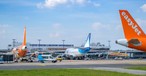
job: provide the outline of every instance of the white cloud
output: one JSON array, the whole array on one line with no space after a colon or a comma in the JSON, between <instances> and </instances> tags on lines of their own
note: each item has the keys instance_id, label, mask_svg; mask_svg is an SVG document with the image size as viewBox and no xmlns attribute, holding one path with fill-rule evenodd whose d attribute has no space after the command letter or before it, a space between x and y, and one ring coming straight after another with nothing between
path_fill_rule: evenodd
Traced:
<instances>
[{"instance_id":1,"label":"white cloud","mask_svg":"<svg viewBox=\"0 0 146 76\"><path fill-rule=\"evenodd\" d=\"M118 31L123 29L122 26L122 24L119 24L115 26L115 30Z\"/></svg>"},{"instance_id":2,"label":"white cloud","mask_svg":"<svg viewBox=\"0 0 146 76\"><path fill-rule=\"evenodd\" d=\"M65 0L46 0L44 6L50 8L54 7L58 5L65 4L69 1Z\"/></svg>"},{"instance_id":3,"label":"white cloud","mask_svg":"<svg viewBox=\"0 0 146 76\"><path fill-rule=\"evenodd\" d=\"M52 38L60 38L62 34L61 29L62 31L62 25L59 23L54 23L53 25L52 23L51 30L52 30L50 34L49 32L49 37Z\"/></svg>"},{"instance_id":4,"label":"white cloud","mask_svg":"<svg viewBox=\"0 0 146 76\"><path fill-rule=\"evenodd\" d=\"M100 5L100 4L93 2L90 0L44 0L46 1L42 3L38 3L37 6L39 8L52 8L56 7L60 5L74 5L72 4L79 5L90 4L96 7L99 7Z\"/></svg>"},{"instance_id":5,"label":"white cloud","mask_svg":"<svg viewBox=\"0 0 146 76\"><path fill-rule=\"evenodd\" d=\"M78 4L82 4L86 3L86 0L76 0L74 1Z\"/></svg>"},{"instance_id":6,"label":"white cloud","mask_svg":"<svg viewBox=\"0 0 146 76\"><path fill-rule=\"evenodd\" d=\"M61 24L57 23L56 23L52 25L53 29L57 30L61 28Z\"/></svg>"},{"instance_id":7,"label":"white cloud","mask_svg":"<svg viewBox=\"0 0 146 76\"><path fill-rule=\"evenodd\" d=\"M97 30L101 28L102 28L102 24L98 22L96 22L91 25L91 26L93 30Z\"/></svg>"},{"instance_id":8,"label":"white cloud","mask_svg":"<svg viewBox=\"0 0 146 76\"><path fill-rule=\"evenodd\" d=\"M60 33L54 32L56 33L50 33L49 36L51 38L59 38L61 36Z\"/></svg>"},{"instance_id":9,"label":"white cloud","mask_svg":"<svg viewBox=\"0 0 146 76\"><path fill-rule=\"evenodd\" d=\"M90 0L88 0L88 4L95 6L93 7L97 7L101 6L101 4L94 2Z\"/></svg>"},{"instance_id":10,"label":"white cloud","mask_svg":"<svg viewBox=\"0 0 146 76\"><path fill-rule=\"evenodd\" d=\"M138 24L142 29L142 30L146 32L146 25L145 27L146 23L146 20L141 19L137 18L136 20Z\"/></svg>"},{"instance_id":11,"label":"white cloud","mask_svg":"<svg viewBox=\"0 0 146 76\"><path fill-rule=\"evenodd\" d=\"M146 20L144 20L137 18L136 21L139 25L146 25Z\"/></svg>"},{"instance_id":12,"label":"white cloud","mask_svg":"<svg viewBox=\"0 0 146 76\"><path fill-rule=\"evenodd\" d=\"M97 7L102 6L98 3L93 3L93 6Z\"/></svg>"},{"instance_id":13,"label":"white cloud","mask_svg":"<svg viewBox=\"0 0 146 76\"><path fill-rule=\"evenodd\" d=\"M145 4L140 7L145 13L146 11L146 4Z\"/></svg>"},{"instance_id":14,"label":"white cloud","mask_svg":"<svg viewBox=\"0 0 146 76\"><path fill-rule=\"evenodd\" d=\"M6 34L6 32L8 25L6 24L0 24L0 35L5 34Z\"/></svg>"},{"instance_id":15,"label":"white cloud","mask_svg":"<svg viewBox=\"0 0 146 76\"><path fill-rule=\"evenodd\" d=\"M43 8L44 8L44 7L42 3L38 3L36 4L37 8L41 8L39 9Z\"/></svg>"},{"instance_id":16,"label":"white cloud","mask_svg":"<svg viewBox=\"0 0 146 76\"><path fill-rule=\"evenodd\" d=\"M104 30L102 29L109 30L110 29L109 25L106 25L99 22L96 22L92 24L91 27L93 30Z\"/></svg>"},{"instance_id":17,"label":"white cloud","mask_svg":"<svg viewBox=\"0 0 146 76\"><path fill-rule=\"evenodd\" d=\"M38 8L42 8L46 7L47 8L51 8L55 7L59 5L62 5L68 3L68 0L45 0L45 2L43 3L38 3L37 6Z\"/></svg>"}]
</instances>

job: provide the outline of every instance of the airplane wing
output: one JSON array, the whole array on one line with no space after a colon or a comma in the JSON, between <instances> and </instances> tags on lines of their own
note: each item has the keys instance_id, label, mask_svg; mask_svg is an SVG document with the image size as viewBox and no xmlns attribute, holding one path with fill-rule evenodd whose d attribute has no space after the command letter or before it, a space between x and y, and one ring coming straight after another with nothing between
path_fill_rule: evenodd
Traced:
<instances>
[{"instance_id":1,"label":"airplane wing","mask_svg":"<svg viewBox=\"0 0 146 76\"><path fill-rule=\"evenodd\" d=\"M129 44L133 44L135 46L140 46L141 44L141 42L137 39L135 38L128 41Z\"/></svg>"}]
</instances>

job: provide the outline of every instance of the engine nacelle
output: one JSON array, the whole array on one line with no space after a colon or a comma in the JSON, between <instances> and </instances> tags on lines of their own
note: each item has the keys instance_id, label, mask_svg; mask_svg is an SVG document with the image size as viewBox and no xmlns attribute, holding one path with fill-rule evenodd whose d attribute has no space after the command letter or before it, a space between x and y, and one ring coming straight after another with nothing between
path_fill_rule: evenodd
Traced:
<instances>
[{"instance_id":1,"label":"engine nacelle","mask_svg":"<svg viewBox=\"0 0 146 76\"><path fill-rule=\"evenodd\" d=\"M120 40L116 40L116 43L124 46L128 47L128 43L127 39L118 39Z\"/></svg>"},{"instance_id":2,"label":"engine nacelle","mask_svg":"<svg viewBox=\"0 0 146 76\"><path fill-rule=\"evenodd\" d=\"M22 49L20 50L25 51L27 50L27 47L26 46L22 46Z\"/></svg>"}]
</instances>

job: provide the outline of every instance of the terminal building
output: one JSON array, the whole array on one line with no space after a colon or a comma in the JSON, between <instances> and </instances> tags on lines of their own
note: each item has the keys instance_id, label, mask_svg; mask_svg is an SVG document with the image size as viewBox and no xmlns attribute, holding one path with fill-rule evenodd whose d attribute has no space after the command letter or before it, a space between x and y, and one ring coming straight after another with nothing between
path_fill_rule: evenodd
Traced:
<instances>
[{"instance_id":1,"label":"terminal building","mask_svg":"<svg viewBox=\"0 0 146 76\"><path fill-rule=\"evenodd\" d=\"M67 48L71 48L75 46L72 44L29 44L29 46L28 46L32 52L35 51L40 51L53 52L62 52L66 50Z\"/></svg>"}]
</instances>

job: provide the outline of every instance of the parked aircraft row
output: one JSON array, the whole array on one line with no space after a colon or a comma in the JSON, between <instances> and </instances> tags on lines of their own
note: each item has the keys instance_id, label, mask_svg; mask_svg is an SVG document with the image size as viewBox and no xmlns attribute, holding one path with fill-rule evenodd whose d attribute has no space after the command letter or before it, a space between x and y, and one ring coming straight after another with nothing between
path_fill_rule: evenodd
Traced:
<instances>
[{"instance_id":1,"label":"parked aircraft row","mask_svg":"<svg viewBox=\"0 0 146 76\"><path fill-rule=\"evenodd\" d=\"M128 11L126 10L119 10L119 13L120 15L123 28L125 37L125 39L122 39L116 40L116 43L127 47L137 49L142 51L146 51L146 36L144 32L143 31L132 17ZM88 36L85 44L84 47L74 48L70 48L66 49L65 54L66 56L73 57L77 57L82 56L88 52L90 51L90 44L91 34L90 32ZM14 55L17 60L21 58L25 57L28 51L26 44L26 26L24 29L24 36L22 45L20 45L20 46L13 49L12 51Z\"/></svg>"}]
</instances>

